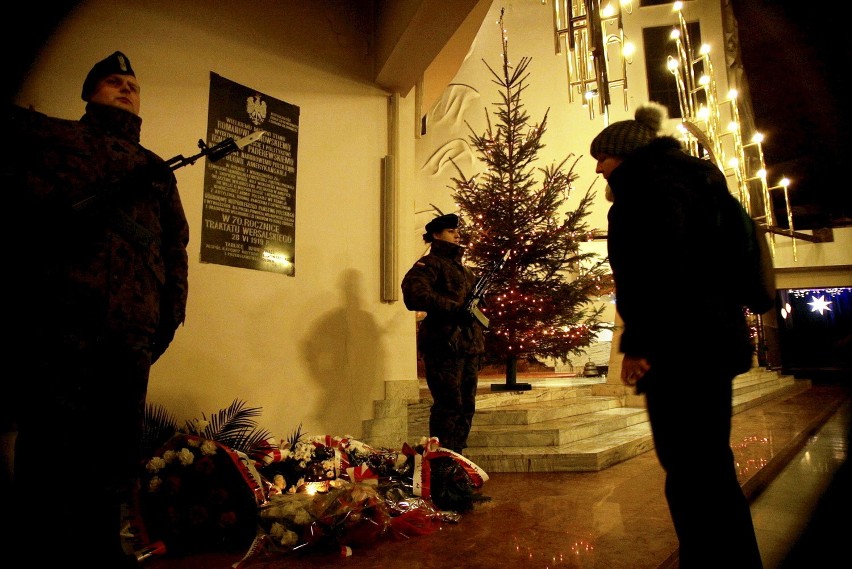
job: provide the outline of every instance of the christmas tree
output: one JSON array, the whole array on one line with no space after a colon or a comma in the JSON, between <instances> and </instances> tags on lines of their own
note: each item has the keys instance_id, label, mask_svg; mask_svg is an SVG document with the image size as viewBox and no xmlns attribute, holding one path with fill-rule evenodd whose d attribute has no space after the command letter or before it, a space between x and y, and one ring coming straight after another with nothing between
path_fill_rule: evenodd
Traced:
<instances>
[{"instance_id":1,"label":"christmas tree","mask_svg":"<svg viewBox=\"0 0 852 569\"><path fill-rule=\"evenodd\" d=\"M487 128L480 136L471 129L470 141L488 170L467 178L457 164L453 163L459 176L451 178L454 185L453 197L465 222L462 228L462 243L467 247L466 261L481 272L498 265L507 250L511 251L509 258L492 280L481 307L490 320L486 338L486 364L505 363L507 386L515 384L518 359L553 358L567 363L569 354L581 355L601 331L612 327L599 319L604 307L595 302L600 296L611 291L611 280L605 260L593 253L581 251L580 243L590 240L593 233L585 222L595 194L588 189L575 210L564 212L576 175L573 171L579 157L566 167L573 154L561 161L542 168L534 168L546 129L547 111L539 124L532 125L520 99L527 85L529 58L522 58L514 67L510 63L502 12L499 22L502 32L503 54L502 74L484 62L500 87L501 102L496 103L494 127L486 109Z\"/></svg>"}]
</instances>

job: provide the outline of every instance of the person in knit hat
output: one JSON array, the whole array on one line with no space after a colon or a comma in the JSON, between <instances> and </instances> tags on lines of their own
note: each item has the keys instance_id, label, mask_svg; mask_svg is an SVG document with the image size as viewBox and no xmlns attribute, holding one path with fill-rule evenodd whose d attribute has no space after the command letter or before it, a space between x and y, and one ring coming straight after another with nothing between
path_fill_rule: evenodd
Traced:
<instances>
[{"instance_id":1,"label":"person in knit hat","mask_svg":"<svg viewBox=\"0 0 852 569\"><path fill-rule=\"evenodd\" d=\"M623 324L619 341L622 383L645 395L656 454L666 474L665 492L679 542L680 569L715 567L762 568L749 505L739 484L730 443L733 378L751 368L753 348L743 308L733 294L731 260L739 243L731 226L720 221L732 207L743 208L729 191L725 174L708 159L687 154L678 138L659 134L667 114L663 106L652 103L637 108L633 119L616 122L603 129L591 142L590 153L597 162L596 172L607 180L612 202L608 214L608 255L614 280L617 312Z\"/></svg>"},{"instance_id":2,"label":"person in knit hat","mask_svg":"<svg viewBox=\"0 0 852 569\"><path fill-rule=\"evenodd\" d=\"M624 120L613 123L604 129L593 139L590 149L591 154L596 160L605 155L615 157L624 158L640 147L646 145L656 138L667 116L667 109L660 104L651 102L639 107L635 113L635 120Z\"/></svg>"}]
</instances>

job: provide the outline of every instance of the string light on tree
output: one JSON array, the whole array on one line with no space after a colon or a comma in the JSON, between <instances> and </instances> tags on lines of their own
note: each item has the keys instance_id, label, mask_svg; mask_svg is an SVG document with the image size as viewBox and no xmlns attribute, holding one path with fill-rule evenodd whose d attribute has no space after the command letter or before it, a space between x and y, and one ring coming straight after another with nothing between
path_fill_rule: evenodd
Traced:
<instances>
[{"instance_id":1,"label":"string light on tree","mask_svg":"<svg viewBox=\"0 0 852 569\"><path fill-rule=\"evenodd\" d=\"M502 72L497 72L486 64L500 87L500 98L483 134L471 133L469 139L484 165L484 173L468 176L455 164L453 201L458 204L463 220L477 220L462 228L462 240L467 249L465 260L481 270L488 268L509 249L513 253L497 275L481 307L490 320L486 341L486 364L506 364L507 384L513 386L518 358L543 357L566 361L570 353L580 354L596 337L597 333L612 327L599 319L605 305L599 303L600 291L610 289L611 278L605 260L581 249L580 245L596 233L585 224L594 195L589 188L574 211L564 211L576 176L572 169L579 157L569 164L573 154L558 163L540 167L534 166L547 126L547 111L539 124L531 124L521 100L528 76L529 57L510 65L507 36L504 29Z\"/></svg>"}]
</instances>

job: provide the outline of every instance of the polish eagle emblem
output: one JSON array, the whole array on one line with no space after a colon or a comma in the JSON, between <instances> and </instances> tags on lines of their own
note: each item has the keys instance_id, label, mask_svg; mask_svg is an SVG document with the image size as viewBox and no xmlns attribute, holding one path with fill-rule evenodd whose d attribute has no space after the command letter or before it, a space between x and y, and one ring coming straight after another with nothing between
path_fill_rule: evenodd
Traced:
<instances>
[{"instance_id":1,"label":"polish eagle emblem","mask_svg":"<svg viewBox=\"0 0 852 569\"><path fill-rule=\"evenodd\" d=\"M267 106L266 102L262 100L260 94L255 94L247 99L246 109L252 122L255 126L259 126L265 121L267 114Z\"/></svg>"}]
</instances>

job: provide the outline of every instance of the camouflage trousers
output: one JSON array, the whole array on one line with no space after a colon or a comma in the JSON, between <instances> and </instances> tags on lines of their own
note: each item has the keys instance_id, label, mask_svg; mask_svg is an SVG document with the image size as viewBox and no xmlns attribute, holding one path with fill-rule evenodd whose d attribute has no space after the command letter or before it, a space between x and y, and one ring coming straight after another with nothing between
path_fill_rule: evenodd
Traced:
<instances>
[{"instance_id":1,"label":"camouflage trousers","mask_svg":"<svg viewBox=\"0 0 852 569\"><path fill-rule=\"evenodd\" d=\"M423 355L426 379L433 401L430 411L429 426L429 435L438 438L440 446L461 453L466 446L474 415L478 378L482 357L478 355L460 356L441 356Z\"/></svg>"}]
</instances>

